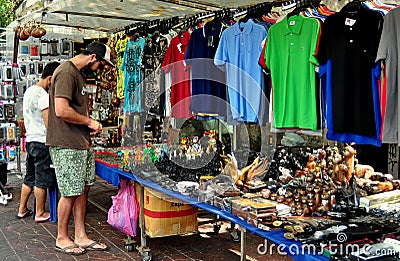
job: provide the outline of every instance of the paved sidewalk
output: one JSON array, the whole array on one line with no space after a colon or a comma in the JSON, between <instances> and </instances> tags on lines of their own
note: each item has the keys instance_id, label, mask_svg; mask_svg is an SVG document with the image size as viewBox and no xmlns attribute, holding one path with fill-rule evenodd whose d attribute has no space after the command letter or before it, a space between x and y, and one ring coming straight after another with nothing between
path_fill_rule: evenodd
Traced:
<instances>
[{"instance_id":1,"label":"paved sidewalk","mask_svg":"<svg viewBox=\"0 0 400 261\"><path fill-rule=\"evenodd\" d=\"M92 238L100 241L110 246L110 250L106 252L91 251L84 255L76 257L56 252L54 248L58 225L50 223L36 224L32 218L18 219L16 217L20 194L20 189L22 182L22 176L14 174L8 174L8 185L12 187L13 199L6 206L0 205L0 261L51 260L142 260L136 249L129 253L125 248L124 241L127 237L122 233L111 227L107 222L107 212L111 205L111 196L117 194L117 188L99 178L98 181L90 191L86 222L89 234ZM228 231L230 224L224 222L219 233L215 235L208 235L204 233L213 231L213 224L207 224L199 226L199 234L184 236L174 236L159 238L147 238L147 243L151 250L152 260L240 260L240 242L233 242ZM264 239L258 236L247 233L247 260L276 260L283 261L292 259L286 256L273 255L265 256L257 253L257 245L264 243ZM33 208L33 194L28 205ZM70 230L71 236L73 229L71 222Z\"/></svg>"}]
</instances>

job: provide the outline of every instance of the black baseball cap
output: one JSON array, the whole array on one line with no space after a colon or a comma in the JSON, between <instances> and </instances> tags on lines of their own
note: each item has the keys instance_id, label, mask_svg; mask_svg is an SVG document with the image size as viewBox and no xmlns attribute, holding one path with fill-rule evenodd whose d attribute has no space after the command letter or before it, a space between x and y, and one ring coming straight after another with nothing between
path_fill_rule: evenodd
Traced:
<instances>
[{"instance_id":1,"label":"black baseball cap","mask_svg":"<svg viewBox=\"0 0 400 261\"><path fill-rule=\"evenodd\" d=\"M100 42L96 41L93 42L92 42L86 47L85 51L95 54L96 54L97 59L106 61L109 65L114 67L114 65L111 61L110 58L110 54L111 52L110 47Z\"/></svg>"}]
</instances>

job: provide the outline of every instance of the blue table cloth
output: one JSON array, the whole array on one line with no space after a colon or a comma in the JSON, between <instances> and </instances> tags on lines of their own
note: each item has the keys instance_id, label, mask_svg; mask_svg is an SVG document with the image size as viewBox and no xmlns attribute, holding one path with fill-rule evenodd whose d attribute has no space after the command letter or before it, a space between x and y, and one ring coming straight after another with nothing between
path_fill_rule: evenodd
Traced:
<instances>
[{"instance_id":1,"label":"blue table cloth","mask_svg":"<svg viewBox=\"0 0 400 261\"><path fill-rule=\"evenodd\" d=\"M158 184L150 180L143 179L134 175L131 173L120 170L116 167L110 167L96 161L96 174L106 181L111 183L115 186L119 185L121 179L132 180L140 183L142 186L151 188L178 199L216 215L219 215L221 218L234 223L257 235L269 240L276 245L273 249L278 250L284 251L295 260L302 261L312 261L317 260L328 261L328 258L317 253L315 254L307 249L303 250L301 243L294 240L289 240L283 237L284 231L280 229L278 230L267 231L256 227L246 222L246 220L231 214L207 203L198 201L197 198L193 198L174 191L165 189ZM268 251L268 249L264 249L264 246L260 246L260 251Z\"/></svg>"}]
</instances>

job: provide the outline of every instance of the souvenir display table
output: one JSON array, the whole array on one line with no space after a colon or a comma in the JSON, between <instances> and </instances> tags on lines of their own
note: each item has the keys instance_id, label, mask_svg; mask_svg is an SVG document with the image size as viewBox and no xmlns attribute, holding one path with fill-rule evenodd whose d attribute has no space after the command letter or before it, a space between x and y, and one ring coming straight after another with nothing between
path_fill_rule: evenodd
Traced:
<instances>
[{"instance_id":1,"label":"souvenir display table","mask_svg":"<svg viewBox=\"0 0 400 261\"><path fill-rule=\"evenodd\" d=\"M301 248L301 243L296 241L284 238L284 233L282 229L277 230L267 231L256 227L248 223L244 220L232 214L210 205L204 202L200 202L196 199L171 190L164 189L158 184L152 181L143 179L134 175L134 174L120 170L116 167L111 167L96 161L96 174L103 179L111 183L115 186L119 185L121 179L131 180L137 182L141 185L141 193L143 199L143 188L148 187L166 194L181 200L194 206L216 215L224 219L240 226L241 236L241 260L245 260L246 253L245 255L246 248L245 235L246 231L249 231L271 241L278 246L279 245L292 246L296 245L295 249L301 251L290 251L293 252L301 252L297 255L294 253L287 253L295 260L330 260L326 257L321 255L309 255L307 253L302 253ZM145 235L141 231L141 249L146 248L146 244ZM141 203L140 220L143 220L143 205ZM286 247L284 251L288 251Z\"/></svg>"}]
</instances>

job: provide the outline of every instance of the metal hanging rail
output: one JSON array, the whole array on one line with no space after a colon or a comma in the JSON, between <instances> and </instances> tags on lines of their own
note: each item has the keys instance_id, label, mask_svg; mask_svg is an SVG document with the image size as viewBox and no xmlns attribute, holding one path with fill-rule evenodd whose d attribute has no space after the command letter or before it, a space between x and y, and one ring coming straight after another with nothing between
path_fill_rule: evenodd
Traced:
<instances>
[{"instance_id":1,"label":"metal hanging rail","mask_svg":"<svg viewBox=\"0 0 400 261\"><path fill-rule=\"evenodd\" d=\"M157 1L169 3L192 8L208 11L213 9L209 7L218 8L223 8L210 3L193 2L189 1L173 0L155 0Z\"/></svg>"},{"instance_id":2,"label":"metal hanging rail","mask_svg":"<svg viewBox=\"0 0 400 261\"><path fill-rule=\"evenodd\" d=\"M92 17L106 18L123 20L140 21L149 21L145 19L134 18L128 17L124 17L112 15L107 15L92 13L73 12L69 11L54 11L51 13L55 13L69 15L83 16Z\"/></svg>"}]
</instances>

